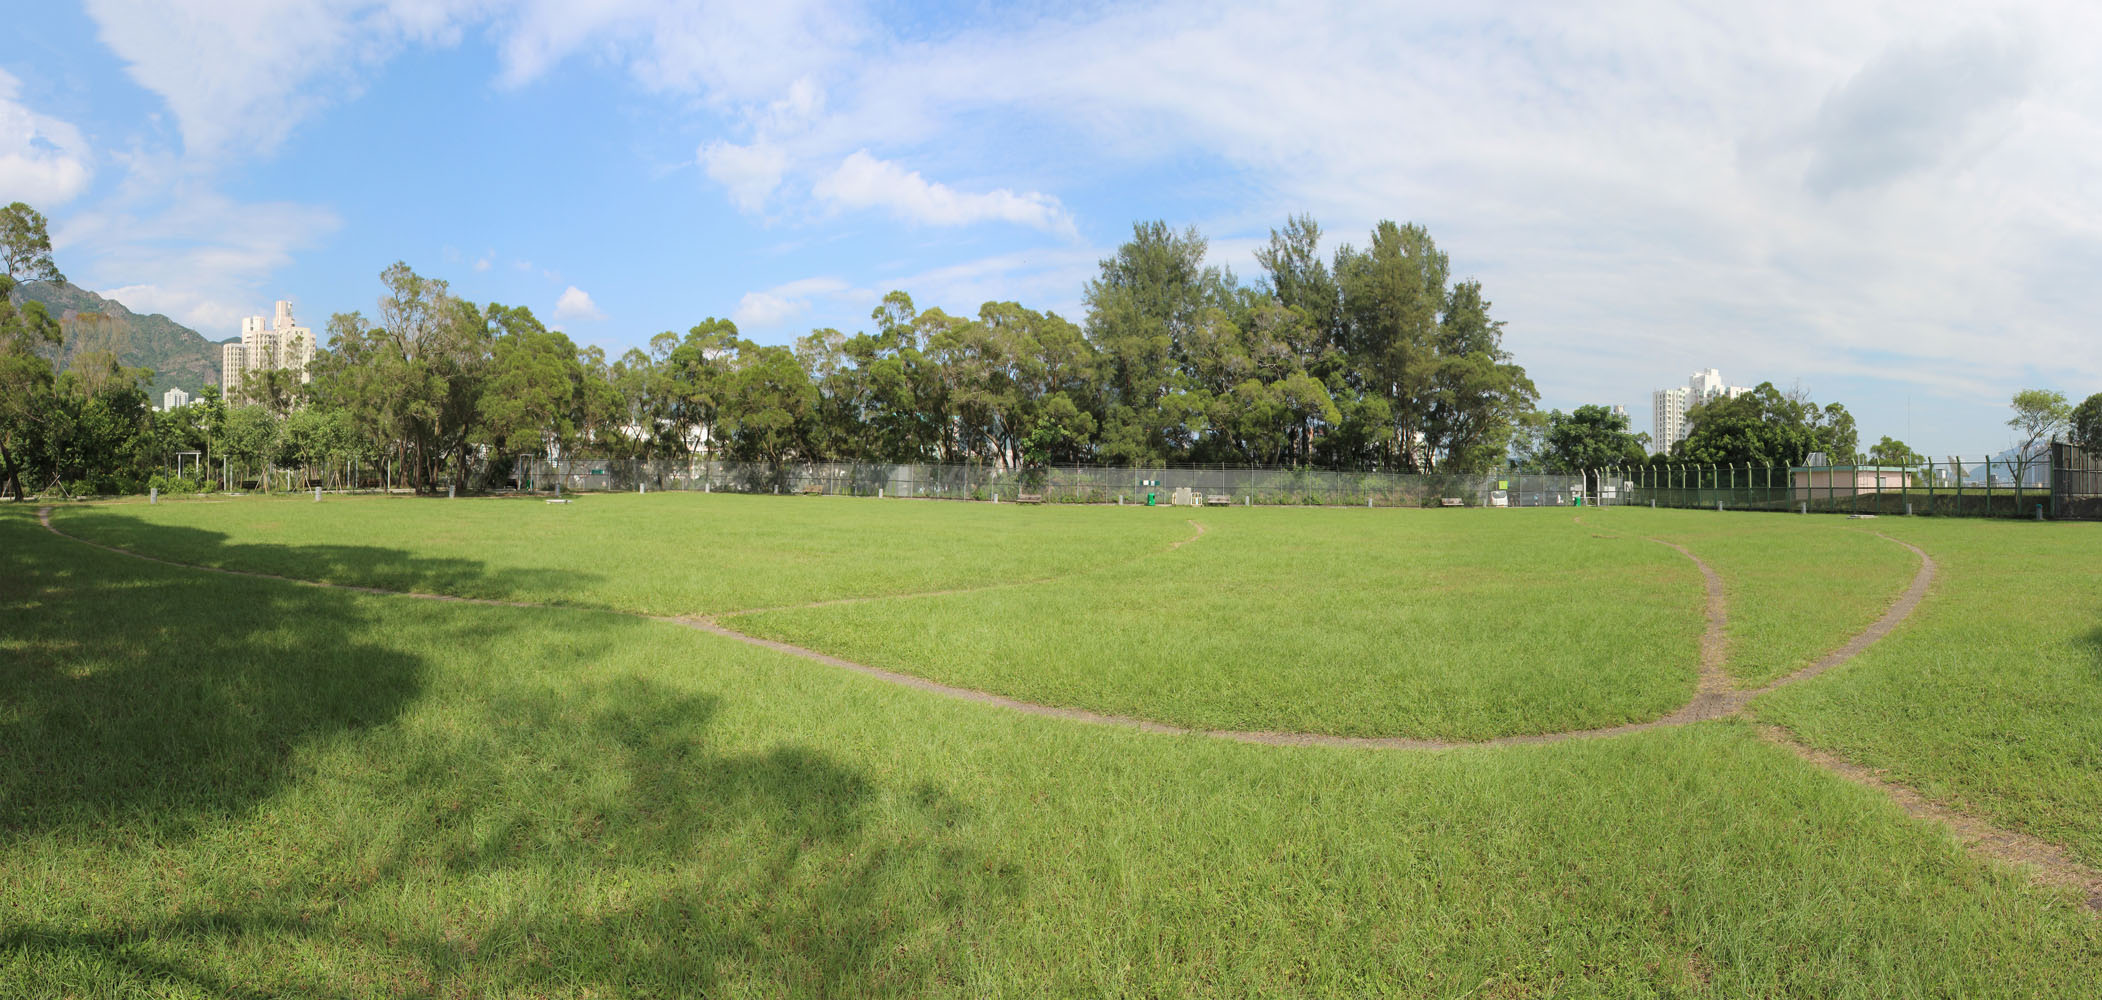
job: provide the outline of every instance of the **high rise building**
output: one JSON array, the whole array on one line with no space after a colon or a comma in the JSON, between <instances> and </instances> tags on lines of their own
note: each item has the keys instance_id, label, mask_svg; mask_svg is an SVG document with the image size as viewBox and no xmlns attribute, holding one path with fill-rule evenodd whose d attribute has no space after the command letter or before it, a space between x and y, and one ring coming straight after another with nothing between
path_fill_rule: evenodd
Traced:
<instances>
[{"instance_id":1,"label":"high rise building","mask_svg":"<svg viewBox=\"0 0 2102 1000\"><path fill-rule=\"evenodd\" d=\"M1684 417L1687 408L1686 399L1690 389L1684 387L1658 389L1653 392L1653 428L1651 446L1653 451L1668 452L1672 444L1683 439L1686 432Z\"/></svg>"},{"instance_id":2,"label":"high rise building","mask_svg":"<svg viewBox=\"0 0 2102 1000\"><path fill-rule=\"evenodd\" d=\"M1695 406L1719 398L1735 398L1750 391L1747 387L1727 385L1714 367L1690 375L1687 386L1656 390L1653 394L1653 418L1652 449L1661 452L1669 451L1672 445L1686 438L1689 428L1685 414Z\"/></svg>"},{"instance_id":3,"label":"high rise building","mask_svg":"<svg viewBox=\"0 0 2102 1000\"><path fill-rule=\"evenodd\" d=\"M291 302L281 300L275 303L275 313L268 326L260 315L242 320L241 342L222 345L222 389L230 405L241 402L243 382L250 373L278 369L296 371L302 384L312 380L308 369L313 357L314 345L310 330L294 322Z\"/></svg>"},{"instance_id":4,"label":"high rise building","mask_svg":"<svg viewBox=\"0 0 2102 1000\"><path fill-rule=\"evenodd\" d=\"M171 388L164 393L162 411L172 411L186 405L190 399L189 394L179 388Z\"/></svg>"}]
</instances>

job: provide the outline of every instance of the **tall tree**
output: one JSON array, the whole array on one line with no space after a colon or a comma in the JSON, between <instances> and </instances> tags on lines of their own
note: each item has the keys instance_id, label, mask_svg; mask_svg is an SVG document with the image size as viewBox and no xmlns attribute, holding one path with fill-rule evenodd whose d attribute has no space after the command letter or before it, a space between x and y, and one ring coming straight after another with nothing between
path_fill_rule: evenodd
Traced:
<instances>
[{"instance_id":1,"label":"tall tree","mask_svg":"<svg viewBox=\"0 0 2102 1000\"><path fill-rule=\"evenodd\" d=\"M59 282L66 280L54 262L45 218L30 206L18 201L0 209L0 266L6 277L19 281L36 281Z\"/></svg>"},{"instance_id":2,"label":"tall tree","mask_svg":"<svg viewBox=\"0 0 2102 1000\"><path fill-rule=\"evenodd\" d=\"M724 425L730 454L734 459L779 465L793 458L817 458L809 446L815 429L818 404L817 392L789 348L740 342L734 369L723 382Z\"/></svg>"},{"instance_id":3,"label":"tall tree","mask_svg":"<svg viewBox=\"0 0 2102 1000\"><path fill-rule=\"evenodd\" d=\"M1587 470L1615 466L1641 464L1645 458L1643 446L1629 430L1628 418L1602 405L1583 405L1566 415L1557 409L1547 415L1542 459L1552 468L1565 471Z\"/></svg>"},{"instance_id":4,"label":"tall tree","mask_svg":"<svg viewBox=\"0 0 2102 1000\"><path fill-rule=\"evenodd\" d=\"M11 294L17 282L12 275L0 274L0 491L19 499L24 497L22 481L24 454L34 449L47 431L55 377L52 364L38 349L61 342L60 326L51 318L42 303L27 300L17 303Z\"/></svg>"},{"instance_id":5,"label":"tall tree","mask_svg":"<svg viewBox=\"0 0 2102 1000\"><path fill-rule=\"evenodd\" d=\"M1203 265L1208 243L1193 228L1177 234L1162 221L1134 225L1133 238L1100 263L1099 275L1086 286L1087 332L1102 357L1106 405L1102 449L1110 460L1134 464L1164 461L1188 445L1193 430L1187 424L1187 408L1172 397L1184 388L1177 368L1188 339L1206 309L1227 304L1230 279L1221 269Z\"/></svg>"},{"instance_id":6,"label":"tall tree","mask_svg":"<svg viewBox=\"0 0 2102 1000\"><path fill-rule=\"evenodd\" d=\"M2068 421L2070 438L2073 443L2092 453L2102 452L2102 392L2090 396L2071 411Z\"/></svg>"},{"instance_id":7,"label":"tall tree","mask_svg":"<svg viewBox=\"0 0 2102 1000\"><path fill-rule=\"evenodd\" d=\"M481 419L499 448L554 459L574 436L581 419L584 400L584 373L576 348L565 334L545 328L526 308L492 305L489 310L501 332L494 340L486 390L480 395Z\"/></svg>"},{"instance_id":8,"label":"tall tree","mask_svg":"<svg viewBox=\"0 0 2102 1000\"><path fill-rule=\"evenodd\" d=\"M1852 463L1858 446L1853 420L1842 405L1834 403L1821 407L1800 394L1785 395L1768 382L1736 398L1717 398L1691 408L1686 416L1690 426L1686 439L1678 444L1672 458L1702 464L1778 467L1801 464L1810 453L1823 452L1833 464Z\"/></svg>"},{"instance_id":9,"label":"tall tree","mask_svg":"<svg viewBox=\"0 0 2102 1000\"><path fill-rule=\"evenodd\" d=\"M2048 390L2029 389L2015 392L2010 403L2013 414L2006 423L2016 434L2012 460L2015 481L2019 484L2025 482L2028 469L2037 462L2047 458L2046 451L2048 442L2065 429L2072 414L2072 406L2062 392Z\"/></svg>"},{"instance_id":10,"label":"tall tree","mask_svg":"<svg viewBox=\"0 0 2102 1000\"><path fill-rule=\"evenodd\" d=\"M1884 435L1868 452L1867 459L1873 465L1912 468L1926 464L1926 459L1914 452L1903 442Z\"/></svg>"}]
</instances>

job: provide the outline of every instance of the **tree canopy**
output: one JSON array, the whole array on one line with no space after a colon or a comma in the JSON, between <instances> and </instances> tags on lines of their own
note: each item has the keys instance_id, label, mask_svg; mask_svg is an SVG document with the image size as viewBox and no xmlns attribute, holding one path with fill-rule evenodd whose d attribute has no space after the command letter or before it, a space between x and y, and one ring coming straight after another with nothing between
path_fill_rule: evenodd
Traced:
<instances>
[{"instance_id":1,"label":"tree canopy","mask_svg":"<svg viewBox=\"0 0 2102 1000\"><path fill-rule=\"evenodd\" d=\"M1853 417L1837 402L1820 407L1802 394L1782 394L1770 381L1734 398L1717 398L1692 407L1686 415L1690 426L1686 439L1674 450L1672 457L1699 464L1775 467L1799 465L1812 453L1823 453L1832 464L1852 464L1858 459L1858 439Z\"/></svg>"},{"instance_id":2,"label":"tree canopy","mask_svg":"<svg viewBox=\"0 0 2102 1000\"><path fill-rule=\"evenodd\" d=\"M2102 452L2102 392L2091 395L2071 411L2068 418L2069 436L2072 442L2090 452Z\"/></svg>"},{"instance_id":3,"label":"tree canopy","mask_svg":"<svg viewBox=\"0 0 2102 1000\"><path fill-rule=\"evenodd\" d=\"M1547 415L1541 459L1552 468L1567 470L1595 469L1604 467L1640 464L1645 457L1641 441L1628 428L1628 417L1601 405L1583 405L1566 415L1557 410Z\"/></svg>"},{"instance_id":4,"label":"tree canopy","mask_svg":"<svg viewBox=\"0 0 2102 1000\"><path fill-rule=\"evenodd\" d=\"M176 450L255 468L301 469L306 480L341 475L345 466L387 470L395 482L425 491L501 473L513 458L583 454L607 458L981 463L1006 468L1071 464L1207 463L1417 472L1481 472L1516 460L1575 470L1641 462L1645 438L1602 405L1538 414L1532 379L1502 346L1503 327L1481 282L1461 276L1424 226L1387 221L1325 255L1320 225L1301 215L1269 233L1250 283L1212 262L1204 236L1157 221L1139 223L1085 286L1079 321L1012 301L988 301L968 316L919 307L904 290L886 294L861 330L816 329L788 344L760 344L720 317L658 334L615 359L544 324L527 308L459 299L446 281L397 262L383 270L372 311L332 315L305 382L289 376L242 387L261 407L229 407L216 391L170 415L143 408L140 374L106 359L58 376L36 351L58 330L39 305L0 300L0 470L11 490L80 478L142 483ZM1705 464L1786 465L1821 450L1838 463L1858 459L1855 423L1844 407L1779 392L1769 382L1738 398L1712 400L1689 411L1690 432L1671 458ZM0 211L1 293L17 278L56 276L42 217L20 203ZM2016 396L2017 430L2064 426L2070 409L2029 393ZM1914 464L1910 449L1885 437L1868 458L1882 464ZM2097 440L2094 398L2072 426L2079 441Z\"/></svg>"}]
</instances>

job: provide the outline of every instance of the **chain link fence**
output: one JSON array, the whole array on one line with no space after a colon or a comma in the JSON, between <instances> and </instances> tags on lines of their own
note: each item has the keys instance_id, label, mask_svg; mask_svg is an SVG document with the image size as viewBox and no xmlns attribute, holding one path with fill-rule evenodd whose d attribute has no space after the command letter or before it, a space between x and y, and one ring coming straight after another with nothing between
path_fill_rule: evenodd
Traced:
<instances>
[{"instance_id":1,"label":"chain link fence","mask_svg":"<svg viewBox=\"0 0 2102 1000\"><path fill-rule=\"evenodd\" d=\"M692 491L1083 503L1168 503L1403 507L1592 505L1863 514L2102 520L2102 459L2061 443L2027 462L1998 456L1901 466L1827 464L1817 460L1789 467L1669 464L1606 468L1574 473L1415 474L1177 466L1145 467L1057 466L1020 469L968 464L904 463L750 463L706 460L518 459L507 476L489 475L488 485L540 491Z\"/></svg>"},{"instance_id":2,"label":"chain link fence","mask_svg":"<svg viewBox=\"0 0 2102 1000\"><path fill-rule=\"evenodd\" d=\"M1053 466L1019 469L967 464L797 463L772 464L697 460L622 460L571 458L556 461L520 459L507 485L529 490L604 491L680 490L772 494L807 494L1013 501L1022 498L1052 503L1144 503L1149 493L1161 505L1180 498L1200 504L1436 507L1455 500L1459 506L1561 506L1575 503L1582 480L1580 476L1552 474L1433 475L1207 467L1123 467Z\"/></svg>"},{"instance_id":3,"label":"chain link fence","mask_svg":"<svg viewBox=\"0 0 2102 1000\"><path fill-rule=\"evenodd\" d=\"M1661 507L1898 515L2055 519L2102 519L2102 466L2095 457L2069 445L2057 444L2029 459L1995 456L1898 466L1826 463L1813 459L1803 465L1782 467L1666 464L1596 470L1586 476L1612 502Z\"/></svg>"}]
</instances>

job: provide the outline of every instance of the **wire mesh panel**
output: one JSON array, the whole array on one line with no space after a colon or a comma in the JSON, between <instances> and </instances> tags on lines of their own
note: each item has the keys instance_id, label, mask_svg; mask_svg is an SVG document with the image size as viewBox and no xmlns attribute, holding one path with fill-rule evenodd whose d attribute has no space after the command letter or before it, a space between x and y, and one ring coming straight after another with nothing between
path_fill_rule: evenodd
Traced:
<instances>
[{"instance_id":1,"label":"wire mesh panel","mask_svg":"<svg viewBox=\"0 0 2102 1000\"><path fill-rule=\"evenodd\" d=\"M758 494L874 496L969 500L1028 498L1050 503L1143 503L1150 492L1159 504L1179 498L1200 504L1408 507L1477 506L1546 507L1586 503L1599 505L1891 515L2102 519L2102 459L2061 443L2028 462L1999 456L1895 466L1808 463L1788 467L1677 463L1605 468L1579 473L1502 472L1458 475L1184 466L1125 467L907 463L755 463L698 459L615 460L573 456L556 460L520 459L508 470L490 468L475 474L484 486L570 492L683 490Z\"/></svg>"}]
</instances>

